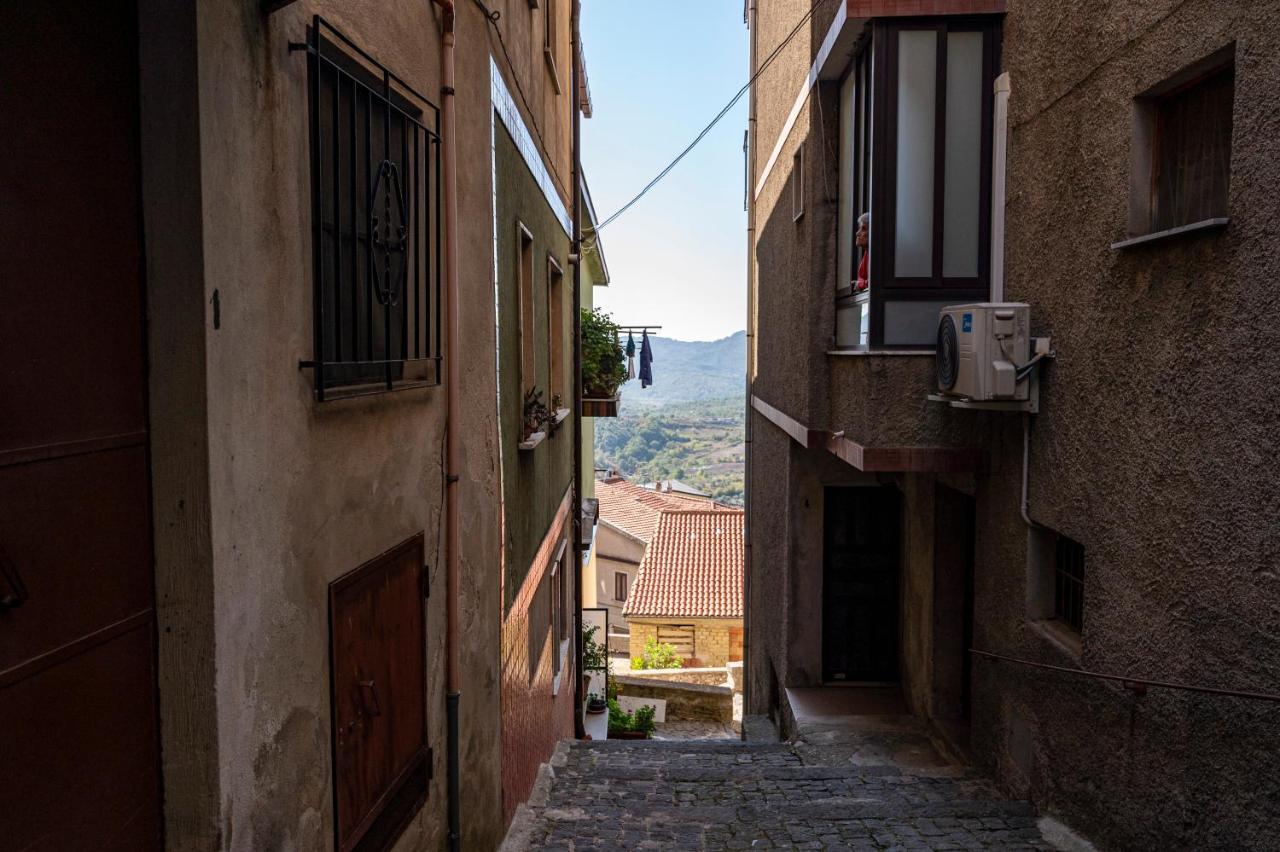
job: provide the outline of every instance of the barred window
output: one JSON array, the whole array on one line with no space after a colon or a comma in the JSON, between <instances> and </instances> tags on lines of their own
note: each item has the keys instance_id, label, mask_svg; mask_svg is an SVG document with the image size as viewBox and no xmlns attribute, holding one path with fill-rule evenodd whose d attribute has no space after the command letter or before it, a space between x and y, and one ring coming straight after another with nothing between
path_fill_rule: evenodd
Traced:
<instances>
[{"instance_id":1,"label":"barred window","mask_svg":"<svg viewBox=\"0 0 1280 852\"><path fill-rule=\"evenodd\" d=\"M440 383L440 212L438 108L318 16L309 31L308 50L313 234L313 359L301 365L313 369L316 398L391 390Z\"/></svg>"},{"instance_id":2,"label":"barred window","mask_svg":"<svg viewBox=\"0 0 1280 852\"><path fill-rule=\"evenodd\" d=\"M1081 633L1083 625L1084 585L1085 575L1085 554L1083 545L1058 534L1055 545L1054 576L1054 615L1077 633Z\"/></svg>"}]
</instances>

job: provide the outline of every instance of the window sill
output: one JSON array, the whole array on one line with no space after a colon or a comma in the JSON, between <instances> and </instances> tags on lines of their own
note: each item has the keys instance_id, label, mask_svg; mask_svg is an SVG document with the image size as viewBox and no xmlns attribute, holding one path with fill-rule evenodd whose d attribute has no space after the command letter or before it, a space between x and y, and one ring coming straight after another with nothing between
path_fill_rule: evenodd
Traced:
<instances>
[{"instance_id":1,"label":"window sill","mask_svg":"<svg viewBox=\"0 0 1280 852\"><path fill-rule=\"evenodd\" d=\"M1081 636L1065 624L1057 619L1042 619L1029 622L1030 627L1059 651L1065 654L1072 662L1079 664L1082 656L1082 643Z\"/></svg>"},{"instance_id":2,"label":"window sill","mask_svg":"<svg viewBox=\"0 0 1280 852\"><path fill-rule=\"evenodd\" d=\"M833 356L878 357L892 356L935 357L936 351L932 349L883 349L861 348L851 348L847 349L837 349L827 350L826 355Z\"/></svg>"},{"instance_id":3,"label":"window sill","mask_svg":"<svg viewBox=\"0 0 1280 852\"><path fill-rule=\"evenodd\" d=\"M519 451L530 451L534 449L545 440L547 436L546 432L540 431L533 433L518 444Z\"/></svg>"},{"instance_id":4,"label":"window sill","mask_svg":"<svg viewBox=\"0 0 1280 852\"><path fill-rule=\"evenodd\" d=\"M559 692L567 660L567 653L569 646L569 640L565 639L560 644L560 665L553 678L553 686L552 695L556 696Z\"/></svg>"},{"instance_id":5,"label":"window sill","mask_svg":"<svg viewBox=\"0 0 1280 852\"><path fill-rule=\"evenodd\" d=\"M555 411L555 415L554 424L558 426L560 424L567 418L570 413L570 409L566 408L560 408Z\"/></svg>"},{"instance_id":6,"label":"window sill","mask_svg":"<svg viewBox=\"0 0 1280 852\"><path fill-rule=\"evenodd\" d=\"M1168 240L1186 235L1207 231L1224 229L1229 225L1230 221L1229 217L1217 217L1190 224L1135 237L1111 244L1112 250L1122 250Z\"/></svg>"}]
</instances>

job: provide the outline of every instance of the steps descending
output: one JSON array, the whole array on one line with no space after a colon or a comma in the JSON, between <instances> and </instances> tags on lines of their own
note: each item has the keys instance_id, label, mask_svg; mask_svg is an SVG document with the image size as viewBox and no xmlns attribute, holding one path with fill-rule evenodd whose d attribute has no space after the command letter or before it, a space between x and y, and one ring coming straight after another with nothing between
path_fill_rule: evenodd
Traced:
<instances>
[{"instance_id":1,"label":"steps descending","mask_svg":"<svg viewBox=\"0 0 1280 852\"><path fill-rule=\"evenodd\" d=\"M983 777L963 771L919 772L892 765L815 765L812 757L803 758L790 744L723 741L647 742L625 741L562 742L529 802L520 809L503 848L512 850L641 849L701 850L740 849L1047 849L1030 803L1002 799Z\"/></svg>"}]
</instances>

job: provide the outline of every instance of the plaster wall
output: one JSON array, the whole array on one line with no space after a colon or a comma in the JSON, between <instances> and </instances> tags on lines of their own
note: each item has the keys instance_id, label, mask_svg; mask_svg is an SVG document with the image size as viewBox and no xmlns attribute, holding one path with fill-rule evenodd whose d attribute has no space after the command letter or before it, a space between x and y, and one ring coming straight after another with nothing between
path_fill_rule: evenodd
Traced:
<instances>
[{"instance_id":1,"label":"plaster wall","mask_svg":"<svg viewBox=\"0 0 1280 852\"><path fill-rule=\"evenodd\" d=\"M633 586L636 574L646 546L643 542L621 532L607 523L600 523L597 528L597 564L596 573L591 579L594 583L598 605L608 608L610 627L625 628L627 623L623 615L624 602L615 598L614 574L618 571L628 576L628 590Z\"/></svg>"},{"instance_id":2,"label":"plaster wall","mask_svg":"<svg viewBox=\"0 0 1280 852\"><path fill-rule=\"evenodd\" d=\"M819 278L835 270L833 250L820 257L821 275L796 259L821 245L793 224L784 176L791 158L785 149L757 200L760 374L754 392L807 426L842 431L866 445L980 446L989 453L989 468L959 486L975 500L974 647L1072 667L1174 681L1268 691L1280 680L1280 639L1266 626L1280 622L1276 523L1280 497L1270 472L1278 407L1266 390L1280 363L1273 282L1280 270L1275 184L1280 161L1280 25L1270 4L1202 0L1090 3L1086 14L1063 15L1061 3L1011 3L1004 30L1004 69L1012 73L1005 296L1032 304L1033 334L1053 336L1059 357L1046 369L1031 439L1031 515L1086 547L1084 634L1074 646L1028 616L1028 589L1038 584L1019 513L1022 437L1017 417L950 410L924 402L933 367L928 356L823 356L826 381L807 410L802 397L818 361L799 352L803 329L829 301ZM1030 797L1105 848L1265 848L1276 813L1280 721L1272 704L1157 690L1142 698L1104 683L973 661L972 750L1012 792ZM1229 228L1122 251L1110 246L1128 236L1133 97L1234 41L1236 64ZM805 630L792 623L811 613L798 598L796 543L809 516L798 496L810 487L794 467L803 450L755 412L749 482L752 492L750 712L767 712L776 701L766 685L796 682L803 668L783 650ZM940 611L954 606L954 556L937 551L948 535L935 519L937 485L913 475L905 478L904 608L921 632L904 635L905 690L913 710L932 719L953 715L956 697L940 684L953 679L955 628ZM760 86L757 161L762 165L791 100ZM762 34L788 15L784 6L762 9ZM786 72L798 84L802 61Z\"/></svg>"},{"instance_id":3,"label":"plaster wall","mask_svg":"<svg viewBox=\"0 0 1280 852\"><path fill-rule=\"evenodd\" d=\"M436 759L427 802L403 835L398 848L435 848L442 842L445 804L441 462L445 400L443 387L320 404L313 400L309 374L295 367L311 351L310 184L305 54L288 52L288 41L304 41L311 15L318 12L422 93L439 92L439 23L431 4L297 2L268 17L246 1L167 8L142 15L156 74L143 74L154 100L192 118L191 139L159 139L179 123L144 115L150 285L159 297L151 303L153 419L159 426L162 465L155 466L157 584L163 591L160 672L168 845L184 849L328 848L334 838L330 754L327 587L334 579L420 530L424 531L432 595L427 602L428 737ZM499 576L487 569L498 561L497 506L494 406L490 163L463 156L459 161L463 422L462 471L462 727L464 847L489 849L501 837L497 692ZM488 148L490 123L486 23L471 6L458 6L458 149ZM180 198L166 192L164 181L188 167L165 149L180 144L195 177ZM193 68L186 78L181 72L178 44L187 44ZM199 224L182 231L184 216Z\"/></svg>"}]
</instances>

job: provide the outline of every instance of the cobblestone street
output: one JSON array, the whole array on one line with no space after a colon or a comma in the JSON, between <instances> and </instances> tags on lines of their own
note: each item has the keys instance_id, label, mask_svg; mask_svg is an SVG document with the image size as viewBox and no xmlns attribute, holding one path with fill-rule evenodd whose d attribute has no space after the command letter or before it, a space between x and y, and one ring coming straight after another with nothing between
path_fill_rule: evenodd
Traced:
<instances>
[{"instance_id":1,"label":"cobblestone street","mask_svg":"<svg viewBox=\"0 0 1280 852\"><path fill-rule=\"evenodd\" d=\"M880 754L897 752L901 737L871 734L859 737L860 748L831 743L818 747L782 743L718 741L650 742L562 742L528 804L516 816L504 850L645 849L702 850L791 849L866 850L1054 849L1043 837L1030 804L1001 798L983 777L939 762L931 767L912 761L864 762L868 744L882 739Z\"/></svg>"}]
</instances>

